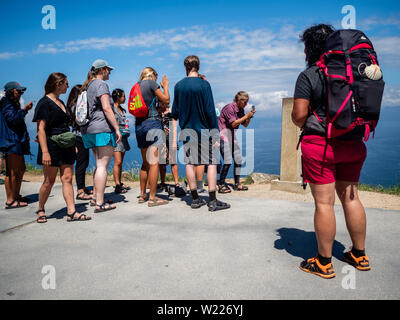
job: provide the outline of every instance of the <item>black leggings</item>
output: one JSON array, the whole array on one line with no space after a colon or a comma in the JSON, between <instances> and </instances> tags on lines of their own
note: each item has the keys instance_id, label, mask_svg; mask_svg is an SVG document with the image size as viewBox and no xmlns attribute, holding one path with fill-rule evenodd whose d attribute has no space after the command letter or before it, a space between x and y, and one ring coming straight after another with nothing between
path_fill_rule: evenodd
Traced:
<instances>
[{"instance_id":1,"label":"black leggings","mask_svg":"<svg viewBox=\"0 0 400 320\"><path fill-rule=\"evenodd\" d=\"M235 184L240 184L240 170L242 165L242 161L241 152L238 144L233 142L230 143L225 143L222 139L220 142L220 150L224 163L221 169L219 183L220 185L225 184L225 180L229 170L232 162L232 157L234 164L234 176ZM227 150L224 152L224 148Z\"/></svg>"},{"instance_id":2,"label":"black leggings","mask_svg":"<svg viewBox=\"0 0 400 320\"><path fill-rule=\"evenodd\" d=\"M85 180L86 170L89 164L89 150L85 148L81 137L77 136L75 145L78 151L75 169L76 182L78 190L85 189Z\"/></svg>"}]
</instances>

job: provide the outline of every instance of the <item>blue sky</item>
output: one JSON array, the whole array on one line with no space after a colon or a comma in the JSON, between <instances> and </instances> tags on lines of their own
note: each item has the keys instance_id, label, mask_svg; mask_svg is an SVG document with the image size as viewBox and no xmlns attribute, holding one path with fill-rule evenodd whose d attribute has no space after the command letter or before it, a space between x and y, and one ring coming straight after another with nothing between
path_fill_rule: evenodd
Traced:
<instances>
[{"instance_id":1,"label":"blue sky","mask_svg":"<svg viewBox=\"0 0 400 320\"><path fill-rule=\"evenodd\" d=\"M216 104L220 107L230 102L237 91L244 90L250 93L251 103L256 104L260 116L280 115L281 98L292 95L297 74L305 67L303 49L298 37L302 30L314 23L325 22L340 28L343 15L341 11L344 5L355 6L357 28L363 30L372 40L378 53L387 85L383 104L385 108L400 106L400 2L396 1L288 1L221 0L119 1L71 1L21 1L2 4L0 59L0 86L11 80L18 81L29 89L24 96L25 101L39 100L43 93L43 86L50 72L60 71L68 75L70 85L83 82L93 61L98 58L104 58L117 69L112 72L109 84L111 89L119 87L128 92L145 66L152 66L161 75L166 74L170 80L170 92L172 96L174 84L184 76L183 59L190 54L197 54L201 60L201 72L206 75L212 86ZM49 4L56 8L56 30L46 30L42 29L42 7ZM67 100L67 94L62 99Z\"/></svg>"}]
</instances>

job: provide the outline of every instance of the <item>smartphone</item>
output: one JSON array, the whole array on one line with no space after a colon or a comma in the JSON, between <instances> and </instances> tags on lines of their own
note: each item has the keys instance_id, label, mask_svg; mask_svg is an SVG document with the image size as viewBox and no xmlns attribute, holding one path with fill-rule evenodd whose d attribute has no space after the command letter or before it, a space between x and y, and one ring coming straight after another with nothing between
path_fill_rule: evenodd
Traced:
<instances>
[{"instance_id":1,"label":"smartphone","mask_svg":"<svg viewBox=\"0 0 400 320\"><path fill-rule=\"evenodd\" d=\"M252 111L254 112L256 109L257 108L253 105L251 108Z\"/></svg>"}]
</instances>

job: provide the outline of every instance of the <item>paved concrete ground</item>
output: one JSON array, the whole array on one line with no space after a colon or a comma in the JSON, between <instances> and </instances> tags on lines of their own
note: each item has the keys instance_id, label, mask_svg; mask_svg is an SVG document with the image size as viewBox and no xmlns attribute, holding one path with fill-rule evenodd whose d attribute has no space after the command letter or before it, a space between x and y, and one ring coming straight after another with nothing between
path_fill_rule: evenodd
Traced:
<instances>
[{"instance_id":1,"label":"paved concrete ground","mask_svg":"<svg viewBox=\"0 0 400 320\"><path fill-rule=\"evenodd\" d=\"M232 209L211 214L206 207L193 211L187 204L189 197L183 199L173 198L167 206L148 208L146 204L137 204L138 189L123 195L108 194L117 202L118 209L110 212L93 214L93 208L80 202L78 209L93 216L93 221L67 223L60 184L55 186L46 208L48 215L54 214L47 224L29 223L34 221L39 183L23 183L23 195L31 195L33 202L30 207L13 210L0 209L0 257L0 299L400 299L400 282L398 249L400 245L400 211L387 211L367 208L368 223L367 252L371 258L372 270L368 272L359 272L339 260L342 252L352 244L346 232L342 209L337 207L337 232L333 262L337 275L335 279L327 280L303 272L297 268L302 260L316 254L315 235L313 231L313 204L263 199L241 199L239 195L219 198L231 201ZM56 289L43 290L42 285L42 268L48 265L54 266L56 274ZM344 289L343 283L353 284L345 280L355 274L355 289ZM0 193L0 204L5 203L4 192ZM114 190L110 186L106 192Z\"/></svg>"}]
</instances>

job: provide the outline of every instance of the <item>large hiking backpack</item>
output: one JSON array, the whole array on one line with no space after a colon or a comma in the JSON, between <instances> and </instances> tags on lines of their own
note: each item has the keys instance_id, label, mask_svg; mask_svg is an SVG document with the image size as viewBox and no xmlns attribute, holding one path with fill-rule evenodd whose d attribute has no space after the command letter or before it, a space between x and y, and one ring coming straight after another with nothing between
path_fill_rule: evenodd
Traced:
<instances>
[{"instance_id":1,"label":"large hiking backpack","mask_svg":"<svg viewBox=\"0 0 400 320\"><path fill-rule=\"evenodd\" d=\"M324 104L326 109L326 116L327 138L331 139L347 133L359 126L365 126L363 137L366 142L369 138L371 129L375 134L375 128L379 119L382 98L385 83L382 78L382 72L379 66L376 52L374 50L372 43L362 31L348 29L333 32L326 40L326 49L317 64L324 75L325 80L326 100Z\"/></svg>"},{"instance_id":2,"label":"large hiking backpack","mask_svg":"<svg viewBox=\"0 0 400 320\"><path fill-rule=\"evenodd\" d=\"M85 126L89 121L89 110L87 98L87 92L86 90L79 94L77 101L75 109L75 119L76 123L80 126Z\"/></svg>"}]
</instances>

